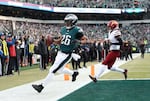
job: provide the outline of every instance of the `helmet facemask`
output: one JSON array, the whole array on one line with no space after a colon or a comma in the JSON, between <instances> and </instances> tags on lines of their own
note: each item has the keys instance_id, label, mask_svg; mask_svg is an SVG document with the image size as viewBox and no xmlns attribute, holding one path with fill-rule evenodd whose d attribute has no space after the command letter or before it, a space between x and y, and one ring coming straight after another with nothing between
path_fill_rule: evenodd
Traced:
<instances>
[{"instance_id":1,"label":"helmet facemask","mask_svg":"<svg viewBox=\"0 0 150 101\"><path fill-rule=\"evenodd\" d=\"M72 21L70 20L65 20L65 24L67 28L68 29L72 28L73 24L72 26Z\"/></svg>"},{"instance_id":2,"label":"helmet facemask","mask_svg":"<svg viewBox=\"0 0 150 101\"><path fill-rule=\"evenodd\" d=\"M66 15L66 17L64 19L67 29L69 29L75 26L76 24L78 19L76 15L73 14L70 14Z\"/></svg>"},{"instance_id":3,"label":"helmet facemask","mask_svg":"<svg viewBox=\"0 0 150 101\"><path fill-rule=\"evenodd\" d=\"M111 20L107 25L108 29L111 30L116 29L117 28L118 30L119 26L119 23L117 21L113 20Z\"/></svg>"}]
</instances>

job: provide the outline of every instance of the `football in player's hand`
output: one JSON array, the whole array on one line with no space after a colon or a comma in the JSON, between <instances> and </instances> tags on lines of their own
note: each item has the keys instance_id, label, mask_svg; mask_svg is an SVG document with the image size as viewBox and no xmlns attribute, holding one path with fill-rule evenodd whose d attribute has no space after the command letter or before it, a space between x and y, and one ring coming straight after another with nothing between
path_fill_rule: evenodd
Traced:
<instances>
[{"instance_id":1,"label":"football in player's hand","mask_svg":"<svg viewBox=\"0 0 150 101\"><path fill-rule=\"evenodd\" d=\"M53 39L51 35L47 35L46 40L46 45L50 46L53 42Z\"/></svg>"}]
</instances>

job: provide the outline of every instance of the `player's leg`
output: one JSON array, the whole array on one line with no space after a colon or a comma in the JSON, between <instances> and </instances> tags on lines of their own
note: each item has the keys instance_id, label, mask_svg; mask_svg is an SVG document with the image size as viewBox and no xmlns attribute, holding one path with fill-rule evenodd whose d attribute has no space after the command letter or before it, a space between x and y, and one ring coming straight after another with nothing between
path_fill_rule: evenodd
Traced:
<instances>
[{"instance_id":1,"label":"player's leg","mask_svg":"<svg viewBox=\"0 0 150 101\"><path fill-rule=\"evenodd\" d=\"M107 71L107 65L101 64L101 66L99 66L99 71L95 74L96 75L92 77L90 74L89 77L94 81L92 82L97 82L97 80L105 71L106 69Z\"/></svg>"},{"instance_id":2,"label":"player's leg","mask_svg":"<svg viewBox=\"0 0 150 101\"><path fill-rule=\"evenodd\" d=\"M59 73L68 74L72 76L72 81L74 82L75 81L77 76L78 76L79 72L77 70L73 70L73 71L68 68L65 68L65 66L69 61L65 63L63 67L58 70Z\"/></svg>"},{"instance_id":3,"label":"player's leg","mask_svg":"<svg viewBox=\"0 0 150 101\"><path fill-rule=\"evenodd\" d=\"M62 53L63 52L58 52L58 54L57 55L54 63L51 67L49 71L49 73L45 79L44 78L43 84L45 87L54 75L55 73L59 71L60 74L60 71L64 68L64 64L65 66L71 58L71 55ZM66 68L64 71L67 75L68 74L72 75L73 73L74 72Z\"/></svg>"},{"instance_id":4,"label":"player's leg","mask_svg":"<svg viewBox=\"0 0 150 101\"><path fill-rule=\"evenodd\" d=\"M44 80L40 85L32 85L32 86L36 91L40 93L47 84L51 81L54 76L54 75L57 71L63 67L67 60L68 61L71 57L72 56L68 54L68 55L61 52L57 52L59 53L57 55L54 63L50 69L48 74ZM73 72L68 72L71 74L73 74Z\"/></svg>"},{"instance_id":5,"label":"player's leg","mask_svg":"<svg viewBox=\"0 0 150 101\"><path fill-rule=\"evenodd\" d=\"M119 66L113 66L118 56L120 56L120 53L116 51L115 50L112 54L112 56L111 60L108 65L108 69L112 71L120 72L124 74L125 79L127 79L127 69L123 69L118 67Z\"/></svg>"},{"instance_id":6,"label":"player's leg","mask_svg":"<svg viewBox=\"0 0 150 101\"><path fill-rule=\"evenodd\" d=\"M116 66L113 66L109 69L112 71L120 72L124 74L125 79L127 79L127 74L128 70L127 69L123 69Z\"/></svg>"},{"instance_id":7,"label":"player's leg","mask_svg":"<svg viewBox=\"0 0 150 101\"><path fill-rule=\"evenodd\" d=\"M58 71L57 72L59 73L68 74L72 76L72 81L75 81L77 76L78 76L79 72L76 70L73 71L68 68L65 68L65 65L73 58L69 56L68 55L68 59L67 57L65 61L64 60ZM72 56L72 55L71 54L71 56Z\"/></svg>"},{"instance_id":8,"label":"player's leg","mask_svg":"<svg viewBox=\"0 0 150 101\"><path fill-rule=\"evenodd\" d=\"M92 82L97 82L97 80L105 71L106 69L107 71L108 66L106 65L110 65L109 64L112 60L112 54L113 56L112 52L109 52L106 57L105 59L99 67L99 71L96 73L94 77L93 78L90 74L89 77L94 81Z\"/></svg>"},{"instance_id":9,"label":"player's leg","mask_svg":"<svg viewBox=\"0 0 150 101\"><path fill-rule=\"evenodd\" d=\"M67 68L63 68L58 71L59 73L68 74L71 76L72 76L72 80L73 82L77 79L76 78L79 74L79 72L77 71L73 71Z\"/></svg>"},{"instance_id":10,"label":"player's leg","mask_svg":"<svg viewBox=\"0 0 150 101\"><path fill-rule=\"evenodd\" d=\"M102 63L102 64L99 68L99 70L97 74L93 77L89 75L90 79L91 78L95 83L99 77L105 72L106 69L107 71L107 68L110 69L110 66L111 68L114 63L118 55L120 54L118 50L118 52L114 51L112 51L108 53L105 59Z\"/></svg>"}]
</instances>

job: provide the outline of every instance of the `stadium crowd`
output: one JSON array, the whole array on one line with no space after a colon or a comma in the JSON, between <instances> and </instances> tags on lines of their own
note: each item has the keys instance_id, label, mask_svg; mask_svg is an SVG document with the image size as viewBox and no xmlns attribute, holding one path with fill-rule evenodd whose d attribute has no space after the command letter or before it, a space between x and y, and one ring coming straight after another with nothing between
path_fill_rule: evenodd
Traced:
<instances>
[{"instance_id":1,"label":"stadium crowd","mask_svg":"<svg viewBox=\"0 0 150 101\"><path fill-rule=\"evenodd\" d=\"M14 1L25 2L30 3L43 5L47 6L60 7L72 7L87 8L132 8L139 7L146 8L150 8L150 4L148 0L12 0Z\"/></svg>"},{"instance_id":2,"label":"stadium crowd","mask_svg":"<svg viewBox=\"0 0 150 101\"><path fill-rule=\"evenodd\" d=\"M37 23L25 22L17 21L13 26L11 22L12 21L6 21L0 20L0 37L1 41L0 46L0 60L1 58L0 67L0 74L1 76L5 75L9 75L13 74L13 71L16 72L18 71L20 66L32 66L33 62L33 55L35 54L39 54L45 56L46 56L44 61L40 61L40 69L43 70L45 69L49 62L53 63L56 54L59 49L59 45L55 43L52 43L51 35L52 36L56 36L59 32L62 25L63 24L47 24ZM79 46L79 51L78 51L82 58L80 60L84 62L83 67L86 67L86 62L96 60L101 61L104 57L104 49L106 53L107 53L109 45L108 43L104 43L107 38L107 28L106 24L79 24L80 27L83 28L84 32L88 37L90 41L86 44ZM148 45L150 42L150 24L130 24L132 25L123 26L120 28L122 33L122 36L124 41L124 45L122 49L123 50L121 59L125 59L125 60L129 59L128 54L130 55L132 60L132 50L131 46L135 46L139 49L141 44ZM124 52L128 52L129 53L124 53ZM39 47L40 44L40 49Z\"/></svg>"}]
</instances>

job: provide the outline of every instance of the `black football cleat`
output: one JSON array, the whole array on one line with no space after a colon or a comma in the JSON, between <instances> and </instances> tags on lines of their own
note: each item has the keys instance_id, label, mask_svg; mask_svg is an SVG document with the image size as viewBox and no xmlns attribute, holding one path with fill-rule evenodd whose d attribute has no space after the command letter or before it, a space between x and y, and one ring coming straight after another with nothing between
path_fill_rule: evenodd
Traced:
<instances>
[{"instance_id":1,"label":"black football cleat","mask_svg":"<svg viewBox=\"0 0 150 101\"><path fill-rule=\"evenodd\" d=\"M72 76L72 81L73 83L76 79L76 78L79 74L79 72L74 72Z\"/></svg>"},{"instance_id":2,"label":"black football cleat","mask_svg":"<svg viewBox=\"0 0 150 101\"><path fill-rule=\"evenodd\" d=\"M32 87L39 93L43 90L44 86L43 88L42 84L38 85L34 85L33 83Z\"/></svg>"},{"instance_id":3,"label":"black football cleat","mask_svg":"<svg viewBox=\"0 0 150 101\"><path fill-rule=\"evenodd\" d=\"M95 82L96 84L97 80L96 78L91 76L92 75L89 75L90 79L94 82Z\"/></svg>"},{"instance_id":4,"label":"black football cleat","mask_svg":"<svg viewBox=\"0 0 150 101\"><path fill-rule=\"evenodd\" d=\"M124 72L123 73L126 81L127 77L127 74L128 70L126 68Z\"/></svg>"}]
</instances>

